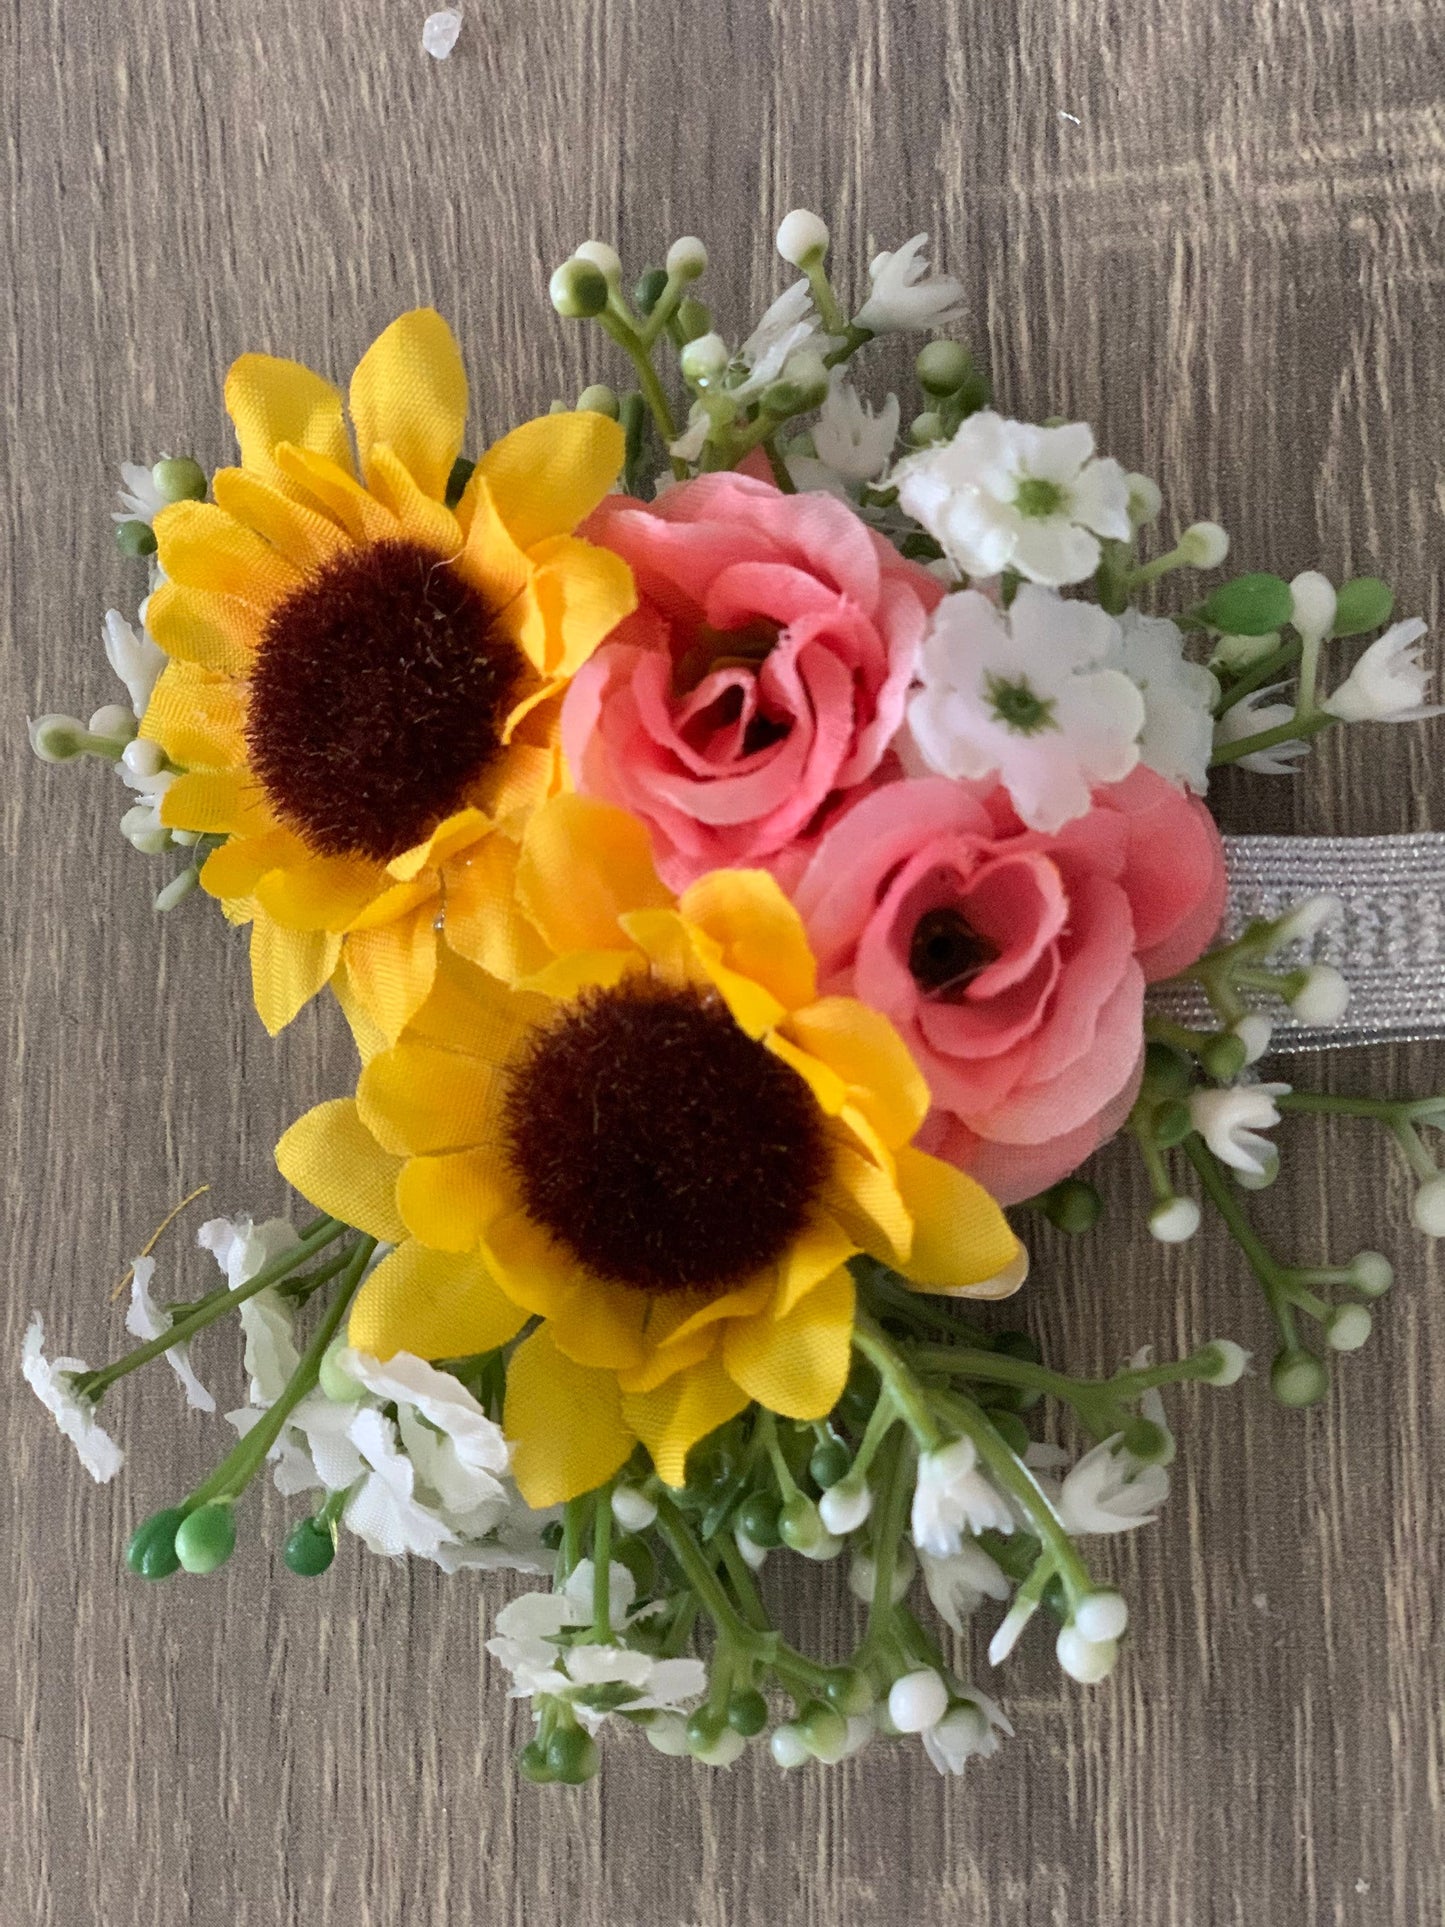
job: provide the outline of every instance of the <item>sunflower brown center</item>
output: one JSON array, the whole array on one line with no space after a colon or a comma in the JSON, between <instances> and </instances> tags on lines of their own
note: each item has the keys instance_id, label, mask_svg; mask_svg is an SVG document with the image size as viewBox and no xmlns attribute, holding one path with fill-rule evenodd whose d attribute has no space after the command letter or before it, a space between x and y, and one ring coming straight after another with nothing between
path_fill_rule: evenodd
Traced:
<instances>
[{"instance_id":1,"label":"sunflower brown center","mask_svg":"<svg viewBox=\"0 0 1445 1927\"><path fill-rule=\"evenodd\" d=\"M469 785L500 754L502 729L526 667L520 651L496 629L493 613L481 596L430 549L394 540L355 550L317 571L269 616L253 670L247 726L249 758L277 811L317 853L389 860L422 840L466 795Z\"/></svg>"},{"instance_id":2,"label":"sunflower brown center","mask_svg":"<svg viewBox=\"0 0 1445 1927\"><path fill-rule=\"evenodd\" d=\"M942 1000L962 989L998 955L994 947L973 928L959 911L949 906L928 911L919 918L910 938L908 968L917 986L928 996Z\"/></svg>"},{"instance_id":3,"label":"sunflower brown center","mask_svg":"<svg viewBox=\"0 0 1445 1927\"><path fill-rule=\"evenodd\" d=\"M502 1117L505 1148L525 1208L591 1275L660 1295L691 1289L718 1295L781 1256L802 1230L827 1170L827 1149L818 1105L801 1077L739 1028L719 997L636 977L613 989L587 992L537 1035L513 1073Z\"/></svg>"}]
</instances>

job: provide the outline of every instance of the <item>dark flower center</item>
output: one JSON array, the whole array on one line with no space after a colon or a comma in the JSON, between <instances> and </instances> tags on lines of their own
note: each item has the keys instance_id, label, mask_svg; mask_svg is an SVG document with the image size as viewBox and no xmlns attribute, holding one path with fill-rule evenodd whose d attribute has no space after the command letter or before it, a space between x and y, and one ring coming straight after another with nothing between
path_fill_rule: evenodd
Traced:
<instances>
[{"instance_id":1,"label":"dark flower center","mask_svg":"<svg viewBox=\"0 0 1445 1927\"><path fill-rule=\"evenodd\" d=\"M670 987L639 975L613 989L588 991L536 1036L512 1075L503 1115L503 1141L526 1211L594 1276L660 1295L695 1289L717 1296L781 1257L802 1230L826 1175L828 1160L821 1113L803 1078L741 1030L716 994Z\"/></svg>"},{"instance_id":2,"label":"dark flower center","mask_svg":"<svg viewBox=\"0 0 1445 1927\"><path fill-rule=\"evenodd\" d=\"M270 615L253 668L247 729L249 757L275 808L316 853L390 859L416 844L465 799L469 787L501 751L501 732L526 668L518 648L497 631L487 602L434 552L416 543L395 540L355 550L319 569Z\"/></svg>"},{"instance_id":3,"label":"dark flower center","mask_svg":"<svg viewBox=\"0 0 1445 1927\"><path fill-rule=\"evenodd\" d=\"M910 942L908 964L911 976L925 994L940 1000L963 989L998 954L994 946L973 929L959 911L950 907L942 907L926 912L915 925Z\"/></svg>"}]
</instances>

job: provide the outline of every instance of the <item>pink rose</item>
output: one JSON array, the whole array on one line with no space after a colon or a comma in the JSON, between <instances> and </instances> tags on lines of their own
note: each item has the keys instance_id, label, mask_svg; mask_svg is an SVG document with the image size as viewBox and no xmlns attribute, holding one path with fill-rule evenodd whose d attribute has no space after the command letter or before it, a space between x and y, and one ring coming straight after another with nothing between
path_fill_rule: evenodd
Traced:
<instances>
[{"instance_id":1,"label":"pink rose","mask_svg":"<svg viewBox=\"0 0 1445 1927\"><path fill-rule=\"evenodd\" d=\"M1017 1201L1063 1178L1124 1122L1137 1091L1142 1062L1144 985L1185 968L1207 947L1224 913L1226 878L1220 837L1204 805L1146 768L1136 769L1124 782L1096 790L1091 810L1052 835L1025 831L1004 793L933 778L880 787L846 811L821 840L795 890L826 988L859 997L892 1019L929 1082L935 1105L918 1143L973 1174L1004 1203Z\"/></svg>"},{"instance_id":2,"label":"pink rose","mask_svg":"<svg viewBox=\"0 0 1445 1927\"><path fill-rule=\"evenodd\" d=\"M773 863L797 839L815 833L840 798L875 776L902 719L925 624L943 591L927 571L904 559L839 500L820 494L786 495L756 478L731 473L704 476L676 486L646 507L619 495L606 500L584 528L587 539L620 553L635 573L640 604L573 679L562 711L562 742L578 789L625 807L649 825L661 877L678 890L712 868Z\"/></svg>"}]
</instances>

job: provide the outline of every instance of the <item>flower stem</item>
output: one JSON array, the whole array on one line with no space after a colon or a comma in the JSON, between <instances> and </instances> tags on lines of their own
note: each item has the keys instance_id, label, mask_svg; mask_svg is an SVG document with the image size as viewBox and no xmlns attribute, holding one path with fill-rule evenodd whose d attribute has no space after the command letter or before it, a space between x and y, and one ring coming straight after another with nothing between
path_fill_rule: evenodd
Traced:
<instances>
[{"instance_id":1,"label":"flower stem","mask_svg":"<svg viewBox=\"0 0 1445 1927\"><path fill-rule=\"evenodd\" d=\"M1392 1126L1399 1122L1445 1122L1445 1096L1439 1095L1417 1100L1387 1099L1347 1096L1297 1090L1278 1097L1275 1102L1281 1111L1344 1116L1375 1120Z\"/></svg>"},{"instance_id":2,"label":"flower stem","mask_svg":"<svg viewBox=\"0 0 1445 1927\"><path fill-rule=\"evenodd\" d=\"M1215 746L1209 766L1216 767L1235 763L1250 755L1273 748L1285 742L1308 739L1341 719L1325 711L1317 711L1311 714L1297 714L1288 721L1239 739Z\"/></svg>"},{"instance_id":3,"label":"flower stem","mask_svg":"<svg viewBox=\"0 0 1445 1927\"><path fill-rule=\"evenodd\" d=\"M1255 690L1267 684L1282 671L1291 667L1299 659L1301 644L1295 639L1282 644L1230 684L1228 692L1221 701L1215 716L1222 716Z\"/></svg>"},{"instance_id":4,"label":"flower stem","mask_svg":"<svg viewBox=\"0 0 1445 1927\"><path fill-rule=\"evenodd\" d=\"M890 1625L893 1613L892 1587L900 1543L907 1516L914 1457L910 1441L900 1434L893 1445L891 1462L884 1471L873 1534L874 1580L872 1597L869 1603L865 1645L874 1643Z\"/></svg>"},{"instance_id":5,"label":"flower stem","mask_svg":"<svg viewBox=\"0 0 1445 1927\"><path fill-rule=\"evenodd\" d=\"M1258 1279L1285 1346L1292 1350L1298 1348L1289 1273L1261 1242L1215 1156L1200 1137L1191 1134L1183 1146L1200 1177L1202 1185Z\"/></svg>"},{"instance_id":6,"label":"flower stem","mask_svg":"<svg viewBox=\"0 0 1445 1927\"><path fill-rule=\"evenodd\" d=\"M880 1328L863 1314L855 1320L853 1344L878 1370L886 1389L921 1449L930 1451L942 1443L942 1433L929 1407L928 1398L905 1359Z\"/></svg>"},{"instance_id":7,"label":"flower stem","mask_svg":"<svg viewBox=\"0 0 1445 1927\"><path fill-rule=\"evenodd\" d=\"M189 1496L187 1511L215 1501L229 1502L235 1499L258 1470L295 1407L316 1386L323 1357L347 1312L378 1240L364 1237L355 1247L336 1294L283 1391L210 1476Z\"/></svg>"},{"instance_id":8,"label":"flower stem","mask_svg":"<svg viewBox=\"0 0 1445 1927\"><path fill-rule=\"evenodd\" d=\"M593 1526L593 1578L592 1637L603 1641L610 1636L612 1628L610 1579L613 1518L611 1500L613 1481L609 1481L596 1493Z\"/></svg>"},{"instance_id":9,"label":"flower stem","mask_svg":"<svg viewBox=\"0 0 1445 1927\"><path fill-rule=\"evenodd\" d=\"M74 1376L75 1390L97 1402L111 1384L173 1348L219 1318L298 1269L318 1251L352 1229L338 1219L323 1219L310 1233L243 1284L205 1301L162 1333L104 1367ZM375 1244L374 1240L369 1243L368 1254Z\"/></svg>"},{"instance_id":10,"label":"flower stem","mask_svg":"<svg viewBox=\"0 0 1445 1927\"><path fill-rule=\"evenodd\" d=\"M660 1534L677 1560L694 1591L724 1638L750 1652L758 1652L760 1635L747 1625L725 1590L715 1570L704 1555L682 1513L665 1493L657 1493L657 1526Z\"/></svg>"}]
</instances>

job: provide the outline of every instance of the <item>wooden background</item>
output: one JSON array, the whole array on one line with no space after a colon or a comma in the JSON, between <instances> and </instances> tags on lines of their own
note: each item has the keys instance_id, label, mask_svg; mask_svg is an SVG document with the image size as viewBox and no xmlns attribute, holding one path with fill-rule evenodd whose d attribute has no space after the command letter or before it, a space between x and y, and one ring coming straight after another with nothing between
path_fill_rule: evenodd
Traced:
<instances>
[{"instance_id":1,"label":"wooden background","mask_svg":"<svg viewBox=\"0 0 1445 1927\"><path fill-rule=\"evenodd\" d=\"M166 449L224 457L219 375L243 348L294 354L338 375L403 306L434 300L468 344L480 435L599 374L545 304L548 269L586 235L613 237L640 268L680 229L708 237L724 321L736 326L780 283L771 227L796 202L828 213L845 263L926 226L970 285L971 329L1012 412L1084 414L1183 511L1224 520L1242 566L1383 568L1407 610L1438 614L1444 85L1439 7L1417 0L472 0L458 52L440 67L420 53L421 0L3 0L3 460L5 1044L2 1358L14 1361L31 1307L44 1309L54 1349L104 1357L120 1336L108 1289L168 1204L205 1177L229 1211L280 1204L268 1151L284 1122L347 1079L338 1024L312 1012L274 1049L247 1008L243 952L197 904L162 921L148 907L158 874L116 835L117 792L101 773L39 769L23 749L22 714L112 699L97 643L99 612L140 592L105 536L116 463ZM348 1550L328 1582L297 1582L278 1566L284 1510L269 1499L224 1576L150 1591L119 1572L128 1527L187 1487L219 1449L219 1426L183 1414L166 1378L126 1386L112 1413L134 1463L116 1487L92 1489L5 1363L0 1608L14 1647L0 1694L0 1920L4 1927L410 1927L467 1922L594 1927L832 1927L1430 1923L1445 1910L1442 1730L1445 1280L1404 1224L1407 1187L1373 1137L1318 1134L1317 1175L1263 1205L1272 1234L1306 1252L1378 1243L1402 1260L1398 1293L1325 1410L1291 1417L1260 1391L1184 1399L1185 1451L1163 1525L1109 1550L1139 1634L1115 1681L1091 1692L1063 1684L1040 1640L1009 1681L1019 1740L961 1784L941 1784L920 1754L880 1749L836 1772L680 1771L639 1744L616 1749L603 1787L549 1796L512 1778L513 1722L494 1677L482 1691L478 1589ZM1086 1247L1042 1250L1026 1317L1080 1366L1106 1367L1146 1337L1168 1347L1221 1330L1268 1344L1254 1291L1218 1238L1163 1255L1126 1209ZM1445 825L1438 728L1332 741L1296 784L1238 780L1219 791L1229 827L1378 831ZM1445 1084L1445 1050L1300 1066L1348 1084ZM844 1609L837 1573L811 1574L791 1613L815 1637ZM1122 1156L1106 1175L1140 1202Z\"/></svg>"}]
</instances>

